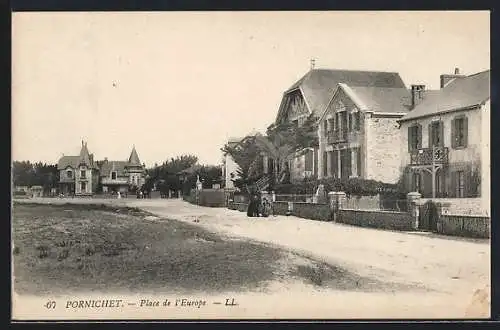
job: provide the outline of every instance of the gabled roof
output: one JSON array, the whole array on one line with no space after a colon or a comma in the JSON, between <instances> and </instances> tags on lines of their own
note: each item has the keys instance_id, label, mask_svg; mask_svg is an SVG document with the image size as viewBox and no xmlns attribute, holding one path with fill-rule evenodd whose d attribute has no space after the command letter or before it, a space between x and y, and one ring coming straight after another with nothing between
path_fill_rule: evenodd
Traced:
<instances>
[{"instance_id":1,"label":"gabled roof","mask_svg":"<svg viewBox=\"0 0 500 330\"><path fill-rule=\"evenodd\" d=\"M405 88L390 88L372 87L348 86L362 104L367 111L390 113L404 113L408 112L411 105L411 92Z\"/></svg>"},{"instance_id":2,"label":"gabled roof","mask_svg":"<svg viewBox=\"0 0 500 330\"><path fill-rule=\"evenodd\" d=\"M436 94L428 98L427 97L411 111L399 121L405 121L452 111L470 108L481 105L490 98L490 70L486 70L469 76L454 79L443 88L439 90Z\"/></svg>"},{"instance_id":3,"label":"gabled roof","mask_svg":"<svg viewBox=\"0 0 500 330\"><path fill-rule=\"evenodd\" d=\"M135 148L135 146L133 146L133 148L129 157L128 162L129 164L127 165L136 166L142 166L139 159L137 152Z\"/></svg>"},{"instance_id":4,"label":"gabled roof","mask_svg":"<svg viewBox=\"0 0 500 330\"><path fill-rule=\"evenodd\" d=\"M76 168L78 167L79 163L80 156L64 156L60 158L58 162L57 169L60 170L66 169L67 167Z\"/></svg>"},{"instance_id":5,"label":"gabled roof","mask_svg":"<svg viewBox=\"0 0 500 330\"><path fill-rule=\"evenodd\" d=\"M398 73L392 72L364 71L328 69L312 69L289 88L284 94L300 89L303 96L310 111L320 116L325 109L339 83L345 83L351 86L378 87L385 88L406 88L403 81Z\"/></svg>"},{"instance_id":6,"label":"gabled roof","mask_svg":"<svg viewBox=\"0 0 500 330\"><path fill-rule=\"evenodd\" d=\"M126 166L128 163L127 161L106 161L102 163L100 170L100 176L110 176L110 175L112 171L116 171L117 172L117 176L122 176L124 175Z\"/></svg>"},{"instance_id":7,"label":"gabled roof","mask_svg":"<svg viewBox=\"0 0 500 330\"><path fill-rule=\"evenodd\" d=\"M411 93L408 89L404 88L373 87L359 86L350 86L344 83L339 83L328 104L329 105L334 99L337 94L342 91L346 94L361 111L368 111L376 113L395 114L395 115L400 114L401 116L407 113L411 105ZM327 114L328 105L322 113L321 120Z\"/></svg>"}]
</instances>

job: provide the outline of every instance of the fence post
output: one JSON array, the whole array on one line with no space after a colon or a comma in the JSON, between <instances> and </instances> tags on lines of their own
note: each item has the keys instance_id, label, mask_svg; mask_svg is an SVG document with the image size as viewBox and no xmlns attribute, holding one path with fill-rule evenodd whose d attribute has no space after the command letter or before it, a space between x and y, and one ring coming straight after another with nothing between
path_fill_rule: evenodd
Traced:
<instances>
[{"instance_id":1,"label":"fence post","mask_svg":"<svg viewBox=\"0 0 500 330\"><path fill-rule=\"evenodd\" d=\"M408 211L412 216L414 220L414 228L416 231L419 227L419 206L417 202L421 197L421 194L417 192L411 192L407 194L408 210Z\"/></svg>"},{"instance_id":2,"label":"fence post","mask_svg":"<svg viewBox=\"0 0 500 330\"><path fill-rule=\"evenodd\" d=\"M344 192L330 192L328 193L330 209L330 213L332 216L334 222L338 222L340 219L340 210L342 209L344 202L346 198L346 193Z\"/></svg>"}]
</instances>

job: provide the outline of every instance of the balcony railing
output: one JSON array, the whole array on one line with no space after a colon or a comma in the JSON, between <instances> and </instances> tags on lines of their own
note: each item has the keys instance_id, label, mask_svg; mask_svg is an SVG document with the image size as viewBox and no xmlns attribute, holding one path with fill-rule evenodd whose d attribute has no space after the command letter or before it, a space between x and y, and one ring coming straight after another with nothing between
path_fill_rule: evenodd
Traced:
<instances>
[{"instance_id":1,"label":"balcony railing","mask_svg":"<svg viewBox=\"0 0 500 330\"><path fill-rule=\"evenodd\" d=\"M115 185L119 184L122 185L129 184L128 180L120 179L113 179L115 180L108 178L102 178L101 183L105 185L111 185L115 184Z\"/></svg>"},{"instance_id":2,"label":"balcony railing","mask_svg":"<svg viewBox=\"0 0 500 330\"><path fill-rule=\"evenodd\" d=\"M410 165L426 165L439 164L443 164L448 162L448 147L433 147L431 148L424 148L412 150L410 153Z\"/></svg>"},{"instance_id":3,"label":"balcony railing","mask_svg":"<svg viewBox=\"0 0 500 330\"><path fill-rule=\"evenodd\" d=\"M347 140L347 130L332 130L327 132L327 143L330 144L331 144L344 141Z\"/></svg>"}]
</instances>

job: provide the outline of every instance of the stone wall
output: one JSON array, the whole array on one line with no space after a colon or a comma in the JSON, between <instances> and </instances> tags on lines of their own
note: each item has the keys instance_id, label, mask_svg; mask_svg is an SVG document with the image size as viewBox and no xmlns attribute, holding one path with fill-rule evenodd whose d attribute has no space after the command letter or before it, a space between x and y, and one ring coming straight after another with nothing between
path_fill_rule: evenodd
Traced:
<instances>
[{"instance_id":1,"label":"stone wall","mask_svg":"<svg viewBox=\"0 0 500 330\"><path fill-rule=\"evenodd\" d=\"M423 205L429 200L431 200L437 203L442 203L449 204L448 211L447 209L449 215L468 215L485 216L489 215L488 210L483 210L482 199L480 198L443 198L427 199L423 198L418 201Z\"/></svg>"},{"instance_id":2,"label":"stone wall","mask_svg":"<svg viewBox=\"0 0 500 330\"><path fill-rule=\"evenodd\" d=\"M328 204L318 204L299 202L294 202L292 210L291 215L306 219L328 221L332 218L331 217L330 208ZM286 215L288 208L288 202L276 202L274 205L274 213L278 215Z\"/></svg>"},{"instance_id":3,"label":"stone wall","mask_svg":"<svg viewBox=\"0 0 500 330\"><path fill-rule=\"evenodd\" d=\"M382 229L397 230L410 231L414 229L414 219L409 213L405 212L379 211L361 210L341 209L338 223L339 222L341 223L363 227L377 228Z\"/></svg>"},{"instance_id":4,"label":"stone wall","mask_svg":"<svg viewBox=\"0 0 500 330\"><path fill-rule=\"evenodd\" d=\"M446 235L480 238L490 238L490 229L491 221L489 217L460 215L441 215L437 223L438 233Z\"/></svg>"},{"instance_id":5,"label":"stone wall","mask_svg":"<svg viewBox=\"0 0 500 330\"><path fill-rule=\"evenodd\" d=\"M364 168L366 174L365 178L388 183L396 183L400 176L401 157L400 150L401 139L399 127L397 120L401 117L386 117L374 115L370 118L366 118L366 164Z\"/></svg>"}]
</instances>

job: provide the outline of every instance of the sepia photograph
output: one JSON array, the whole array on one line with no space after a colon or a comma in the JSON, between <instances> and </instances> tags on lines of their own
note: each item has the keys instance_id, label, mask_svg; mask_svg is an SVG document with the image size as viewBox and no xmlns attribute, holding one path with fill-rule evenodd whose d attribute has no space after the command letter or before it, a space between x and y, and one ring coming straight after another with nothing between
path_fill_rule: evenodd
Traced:
<instances>
[{"instance_id":1,"label":"sepia photograph","mask_svg":"<svg viewBox=\"0 0 500 330\"><path fill-rule=\"evenodd\" d=\"M159 12L12 12L12 154L11 175L12 319L16 321L43 320L103 320L424 319L487 319L491 317L490 86L490 11L215 11Z\"/></svg>"}]
</instances>

